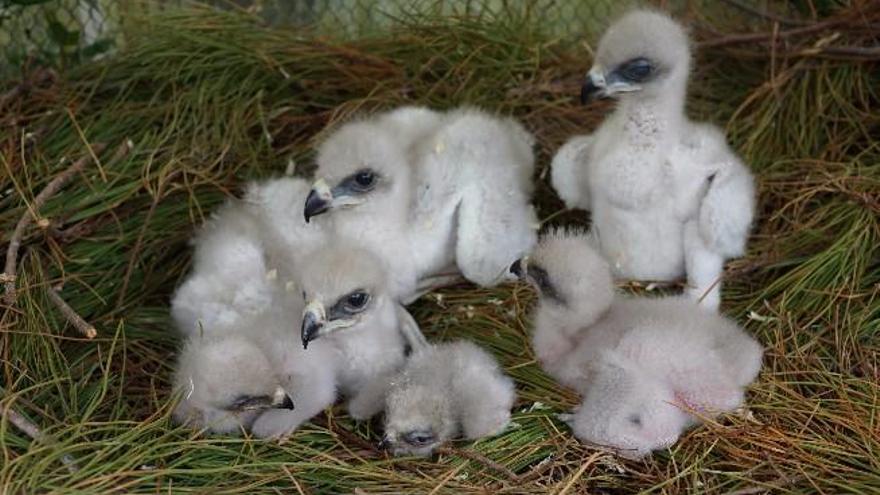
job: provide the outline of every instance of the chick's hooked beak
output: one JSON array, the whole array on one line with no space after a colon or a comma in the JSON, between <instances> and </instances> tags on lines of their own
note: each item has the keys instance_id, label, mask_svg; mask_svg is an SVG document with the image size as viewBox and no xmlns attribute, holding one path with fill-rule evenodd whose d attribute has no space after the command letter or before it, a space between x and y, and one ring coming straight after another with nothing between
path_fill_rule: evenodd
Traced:
<instances>
[{"instance_id":1,"label":"chick's hooked beak","mask_svg":"<svg viewBox=\"0 0 880 495\"><path fill-rule=\"evenodd\" d=\"M294 404L291 398L281 386L278 386L272 395L259 395L253 396L247 395L238 397L233 404L225 409L236 412L253 411L260 411L270 409L281 409L294 410Z\"/></svg>"},{"instance_id":2,"label":"chick's hooked beak","mask_svg":"<svg viewBox=\"0 0 880 495\"><path fill-rule=\"evenodd\" d=\"M309 342L315 340L325 333L325 328L327 323L326 316L326 312L324 306L320 301L312 300L306 306L303 313L301 331L301 338L304 349L307 349Z\"/></svg>"},{"instance_id":3,"label":"chick's hooked beak","mask_svg":"<svg viewBox=\"0 0 880 495\"><path fill-rule=\"evenodd\" d=\"M307 197L304 207L304 219L308 223L311 217L324 213L332 207L333 199L333 193L326 181L322 178L314 182L312 188Z\"/></svg>"},{"instance_id":4,"label":"chick's hooked beak","mask_svg":"<svg viewBox=\"0 0 880 495\"><path fill-rule=\"evenodd\" d=\"M607 85L603 69L599 66L593 66L589 72L581 89L580 98L581 104L586 104L596 99L604 98L608 96L606 92Z\"/></svg>"},{"instance_id":5,"label":"chick's hooked beak","mask_svg":"<svg viewBox=\"0 0 880 495\"><path fill-rule=\"evenodd\" d=\"M393 445L393 443L388 435L386 434L387 435L383 435L382 440L378 443L377 448L381 450L389 450Z\"/></svg>"},{"instance_id":6,"label":"chick's hooked beak","mask_svg":"<svg viewBox=\"0 0 880 495\"><path fill-rule=\"evenodd\" d=\"M338 314L337 310L331 307L331 315L328 317L324 304L319 300L313 298L306 306L303 313L301 332L301 337L304 349L307 349L309 342L316 340L342 329L352 327L358 323L358 318Z\"/></svg>"},{"instance_id":7,"label":"chick's hooked beak","mask_svg":"<svg viewBox=\"0 0 880 495\"><path fill-rule=\"evenodd\" d=\"M509 270L511 274L522 280L526 278L528 266L528 255L522 258L517 260L510 266Z\"/></svg>"}]
</instances>

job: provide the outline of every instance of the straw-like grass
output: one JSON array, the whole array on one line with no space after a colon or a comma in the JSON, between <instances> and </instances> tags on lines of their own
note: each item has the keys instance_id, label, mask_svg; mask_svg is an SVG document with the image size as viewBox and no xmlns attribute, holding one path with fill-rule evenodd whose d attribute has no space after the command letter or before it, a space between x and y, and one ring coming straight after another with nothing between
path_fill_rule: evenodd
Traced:
<instances>
[{"instance_id":1,"label":"straw-like grass","mask_svg":"<svg viewBox=\"0 0 880 495\"><path fill-rule=\"evenodd\" d=\"M301 30L267 29L249 15L190 9L126 16L124 52L57 76L38 69L6 87L15 97L0 99L0 222L4 247L39 191L99 142L107 146L42 207L24 235L17 265L17 297L2 312L2 410L20 412L42 430L36 442L5 420L0 425L0 484L7 493L273 492L454 493L716 492L721 493L867 493L880 491L880 254L880 98L877 59L841 55L822 46L863 46L867 29L856 21L807 34L776 44L718 42L700 52L692 102L693 113L726 125L732 140L760 179L760 215L747 256L729 264L723 310L742 321L767 348L764 372L749 392L749 410L694 429L670 450L644 462L625 462L575 441L555 416L578 401L540 371L528 346L528 311L534 294L520 285L483 290L464 285L424 297L412 309L430 339L468 337L493 350L519 385L513 427L502 435L470 444L461 442L434 460L388 457L374 449L378 425L352 423L338 407L283 443L205 435L172 425L169 377L178 341L166 315L169 294L187 270L191 230L245 179L282 173L291 159L306 169L315 137L328 125L357 112L416 102L444 109L467 102L517 116L538 136L540 168L566 136L594 127L605 107L582 108L574 103L578 82L589 62L587 51L549 36L541 12L513 9L504 16L404 18L395 22L395 29L346 43ZM691 18L720 32L750 26L772 33L774 27L736 9L691 12ZM820 7L821 19L864 19L876 31L877 15L868 2ZM582 216L562 212L542 173L537 202L548 223L583 222ZM60 296L99 332L94 340L84 339L60 312L49 293L61 284ZM516 476L479 459L481 454ZM130 140L130 151L113 153Z\"/></svg>"}]
</instances>

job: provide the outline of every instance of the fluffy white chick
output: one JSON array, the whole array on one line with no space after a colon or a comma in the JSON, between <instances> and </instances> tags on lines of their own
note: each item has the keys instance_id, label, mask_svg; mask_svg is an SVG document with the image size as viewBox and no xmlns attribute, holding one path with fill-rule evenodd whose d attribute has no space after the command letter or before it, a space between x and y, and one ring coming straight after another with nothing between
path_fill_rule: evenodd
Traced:
<instances>
[{"instance_id":1,"label":"fluffy white chick","mask_svg":"<svg viewBox=\"0 0 880 495\"><path fill-rule=\"evenodd\" d=\"M177 329L185 335L197 335L204 332L213 333L234 327L266 309L271 303L271 292L267 277L268 272L265 248L258 223L247 207L235 200L227 203L203 226L194 239L194 253L191 271L172 297L171 314Z\"/></svg>"},{"instance_id":2,"label":"fluffy white chick","mask_svg":"<svg viewBox=\"0 0 880 495\"><path fill-rule=\"evenodd\" d=\"M596 244L619 278L668 281L687 275L690 296L701 300L706 307L717 308L720 303L720 280L725 259L743 255L755 207L755 190L751 173L725 141L723 133L714 125L691 122L685 115L686 86L690 69L690 45L684 29L667 15L649 10L634 10L610 26L600 41L594 62L582 91L582 100L611 97L619 100L615 110L592 135L572 137L557 153L552 162L552 185L568 207L590 210Z\"/></svg>"},{"instance_id":3,"label":"fluffy white chick","mask_svg":"<svg viewBox=\"0 0 880 495\"><path fill-rule=\"evenodd\" d=\"M302 423L333 403L338 395L347 397L349 414L357 420L366 419L381 411L390 378L403 364L407 347L413 340L412 320L389 292L385 265L369 251L355 247L351 241L336 239L332 244L309 255L298 270L299 284L307 301L301 316L300 334L296 345L276 338L270 340L275 343L279 373L287 379L286 389L296 402L297 408L291 411L275 410L265 412L255 421L252 429L255 435L263 437L279 437L290 433ZM418 332L418 340L424 339Z\"/></svg>"},{"instance_id":4,"label":"fluffy white chick","mask_svg":"<svg viewBox=\"0 0 880 495\"><path fill-rule=\"evenodd\" d=\"M232 334L207 336L193 335L187 340L179 356L174 376L174 391L182 397L173 414L175 421L198 428L205 428L216 433L237 433L250 428L256 418L264 411L275 408L289 410L294 409L294 404L282 385L282 380L274 371L272 363L263 351L252 341L245 336Z\"/></svg>"},{"instance_id":5,"label":"fluffy white chick","mask_svg":"<svg viewBox=\"0 0 880 495\"><path fill-rule=\"evenodd\" d=\"M531 135L512 119L492 116L475 108L449 112L436 124L412 125L418 132L402 133L397 124L387 124L394 114L344 125L320 146L317 160L319 177L305 206L305 215L310 218L323 213L331 218L335 229L369 244L381 257L396 264L395 272L415 274L405 283L395 284L402 299L408 300L448 278L438 275L458 271L466 278L486 287L503 280L509 263L531 248L535 241L537 221L530 201L534 163ZM410 109L408 115L436 115ZM410 264L404 271L402 259Z\"/></svg>"},{"instance_id":6,"label":"fluffy white chick","mask_svg":"<svg viewBox=\"0 0 880 495\"><path fill-rule=\"evenodd\" d=\"M540 294L534 316L533 349L543 368L558 381L584 394L584 402L574 418L573 430L580 439L618 449L621 454L636 457L673 443L686 425L696 420L691 411L708 416L734 409L742 404L745 388L760 371L762 348L733 321L698 305L687 297L643 298L615 295L609 264L592 248L590 239L582 234L557 230L543 236L534 253L511 265L511 271L535 286Z\"/></svg>"},{"instance_id":7,"label":"fluffy white chick","mask_svg":"<svg viewBox=\"0 0 880 495\"><path fill-rule=\"evenodd\" d=\"M221 207L200 230L193 241L195 247L191 272L172 298L171 313L178 329L186 335L204 332L220 332L224 329L242 327L249 319L273 305L271 283L278 277L278 266L283 265L293 269L296 261L325 241L325 232L319 226L306 224L298 212L311 187L302 179L285 177L248 184L244 198L231 200Z\"/></svg>"},{"instance_id":8,"label":"fluffy white chick","mask_svg":"<svg viewBox=\"0 0 880 495\"><path fill-rule=\"evenodd\" d=\"M385 433L383 441L396 455L430 455L436 447L458 436L473 439L494 435L502 431L509 424L515 393L513 381L503 373L495 359L477 345L465 340L424 346L418 349L409 357L405 366L392 380L386 399L385 412Z\"/></svg>"}]
</instances>

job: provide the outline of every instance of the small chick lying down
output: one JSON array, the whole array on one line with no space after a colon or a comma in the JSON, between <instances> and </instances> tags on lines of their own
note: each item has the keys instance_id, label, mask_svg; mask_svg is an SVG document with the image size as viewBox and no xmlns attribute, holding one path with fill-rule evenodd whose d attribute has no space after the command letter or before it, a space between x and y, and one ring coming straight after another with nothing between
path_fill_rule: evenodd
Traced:
<instances>
[{"instance_id":1,"label":"small chick lying down","mask_svg":"<svg viewBox=\"0 0 880 495\"><path fill-rule=\"evenodd\" d=\"M216 433L236 433L249 429L258 416L265 411L272 409L293 410L295 405L282 387L282 381L274 374L270 361L260 348L244 336L230 335L205 337L194 335L188 339L180 355L174 379L174 390L182 396L173 414L175 421L197 428L206 428Z\"/></svg>"},{"instance_id":2,"label":"small chick lying down","mask_svg":"<svg viewBox=\"0 0 880 495\"><path fill-rule=\"evenodd\" d=\"M393 378L386 398L384 443L397 455L411 455L428 456L441 444L460 436L471 440L498 434L508 425L515 395L513 381L503 373L495 359L491 355L467 340L431 345L418 349L408 360L404 368Z\"/></svg>"},{"instance_id":3,"label":"small chick lying down","mask_svg":"<svg viewBox=\"0 0 880 495\"><path fill-rule=\"evenodd\" d=\"M736 409L744 401L744 389L760 371L762 350L759 344L733 321L699 305L685 296L656 298L628 297L615 293L609 266L594 249L586 235L558 230L543 236L533 254L514 263L510 270L535 286L540 295L533 319L533 349L543 368L559 382L580 392L585 400L569 421L575 434L581 440L613 448L623 456L637 458L674 443L684 429L701 418Z\"/></svg>"}]
</instances>

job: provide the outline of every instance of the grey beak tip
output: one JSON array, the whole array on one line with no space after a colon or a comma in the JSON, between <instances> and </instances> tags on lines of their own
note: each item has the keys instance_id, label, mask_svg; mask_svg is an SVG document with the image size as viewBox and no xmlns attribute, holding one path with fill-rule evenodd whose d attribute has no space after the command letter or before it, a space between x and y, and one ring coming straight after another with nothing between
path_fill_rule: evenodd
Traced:
<instances>
[{"instance_id":1,"label":"grey beak tip","mask_svg":"<svg viewBox=\"0 0 880 495\"><path fill-rule=\"evenodd\" d=\"M281 407L284 409L290 410L294 410L295 408L292 398L288 395L286 395L283 402L282 401Z\"/></svg>"}]
</instances>

